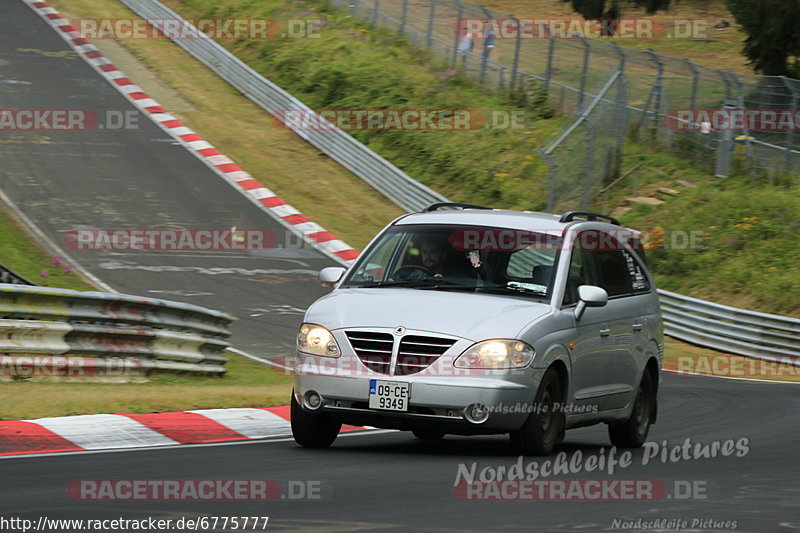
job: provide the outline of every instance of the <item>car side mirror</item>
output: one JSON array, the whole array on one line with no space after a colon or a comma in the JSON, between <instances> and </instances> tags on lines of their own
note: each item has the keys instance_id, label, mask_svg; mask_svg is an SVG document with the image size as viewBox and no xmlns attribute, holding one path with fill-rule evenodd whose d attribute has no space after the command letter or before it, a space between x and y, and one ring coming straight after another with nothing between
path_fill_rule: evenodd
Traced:
<instances>
[{"instance_id":1,"label":"car side mirror","mask_svg":"<svg viewBox=\"0 0 800 533\"><path fill-rule=\"evenodd\" d=\"M606 290L597 286L583 285L578 287L578 292L579 300L574 311L576 320L580 320L587 307L602 307L606 305L608 300L608 295Z\"/></svg>"},{"instance_id":2,"label":"car side mirror","mask_svg":"<svg viewBox=\"0 0 800 533\"><path fill-rule=\"evenodd\" d=\"M318 276L318 280L320 284L326 287L331 287L340 281L346 269L341 267L326 267L319 272Z\"/></svg>"}]
</instances>

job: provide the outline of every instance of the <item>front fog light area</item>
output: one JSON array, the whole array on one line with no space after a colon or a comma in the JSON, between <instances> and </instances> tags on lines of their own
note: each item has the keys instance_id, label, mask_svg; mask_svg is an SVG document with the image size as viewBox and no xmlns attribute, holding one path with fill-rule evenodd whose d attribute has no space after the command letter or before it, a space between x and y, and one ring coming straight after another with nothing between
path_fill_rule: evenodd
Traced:
<instances>
[{"instance_id":1,"label":"front fog light area","mask_svg":"<svg viewBox=\"0 0 800 533\"><path fill-rule=\"evenodd\" d=\"M489 411L486 407L478 403L473 404L465 408L464 413L466 419L470 422L476 424L480 424L484 422L488 419L489 415Z\"/></svg>"},{"instance_id":2,"label":"front fog light area","mask_svg":"<svg viewBox=\"0 0 800 533\"><path fill-rule=\"evenodd\" d=\"M454 365L459 368L486 369L520 368L526 366L532 361L534 354L534 349L526 343L521 341L508 339L494 339L476 343L467 350L455 361Z\"/></svg>"},{"instance_id":3,"label":"front fog light area","mask_svg":"<svg viewBox=\"0 0 800 533\"><path fill-rule=\"evenodd\" d=\"M300 352L308 354L329 357L339 357L341 353L338 345L331 332L324 327L314 324L303 323L298 333L296 344L296 349Z\"/></svg>"}]
</instances>

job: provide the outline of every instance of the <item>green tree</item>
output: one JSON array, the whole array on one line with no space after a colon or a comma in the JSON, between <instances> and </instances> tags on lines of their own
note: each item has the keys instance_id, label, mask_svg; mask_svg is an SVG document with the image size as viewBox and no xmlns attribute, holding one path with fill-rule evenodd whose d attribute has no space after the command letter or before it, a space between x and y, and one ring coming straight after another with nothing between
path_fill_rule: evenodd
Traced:
<instances>
[{"instance_id":1,"label":"green tree","mask_svg":"<svg viewBox=\"0 0 800 533\"><path fill-rule=\"evenodd\" d=\"M727 7L748 37L745 41L743 51L756 70L766 75L800 75L800 67L797 56L800 56L800 0L726 0Z\"/></svg>"}]
</instances>

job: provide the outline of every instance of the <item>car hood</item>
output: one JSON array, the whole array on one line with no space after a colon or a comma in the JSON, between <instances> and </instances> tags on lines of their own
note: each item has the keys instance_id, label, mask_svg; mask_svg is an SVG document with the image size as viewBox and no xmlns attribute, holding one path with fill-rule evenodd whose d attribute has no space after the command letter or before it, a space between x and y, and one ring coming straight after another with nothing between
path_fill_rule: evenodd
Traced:
<instances>
[{"instance_id":1,"label":"car hood","mask_svg":"<svg viewBox=\"0 0 800 533\"><path fill-rule=\"evenodd\" d=\"M330 329L370 327L404 328L452 335L476 341L492 338L515 338L523 327L550 311L548 304L512 296L492 295L398 288L387 288L373 289L356 288L336 290L314 303L306 313L306 321L324 326Z\"/></svg>"}]
</instances>

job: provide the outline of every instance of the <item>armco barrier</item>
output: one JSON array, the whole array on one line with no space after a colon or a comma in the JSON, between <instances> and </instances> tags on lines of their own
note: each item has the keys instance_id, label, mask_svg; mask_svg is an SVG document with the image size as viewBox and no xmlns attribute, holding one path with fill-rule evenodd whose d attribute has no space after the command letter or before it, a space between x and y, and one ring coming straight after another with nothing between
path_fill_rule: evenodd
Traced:
<instances>
[{"instance_id":1,"label":"armco barrier","mask_svg":"<svg viewBox=\"0 0 800 533\"><path fill-rule=\"evenodd\" d=\"M672 337L725 352L767 359L793 360L796 364L800 364L800 319L762 313L723 305L681 295L659 289L661 309L665 327L665 333Z\"/></svg>"},{"instance_id":2,"label":"armco barrier","mask_svg":"<svg viewBox=\"0 0 800 533\"><path fill-rule=\"evenodd\" d=\"M228 328L233 316L190 304L111 293L89 292L7 284L0 284L0 355L0 376L50 375L61 376L77 367L83 369L84 374L111 374L112 369L125 375L146 373L152 370L177 371L211 374L224 374L225 352L230 334ZM57 360L52 356L71 356ZM51 357L34 357L41 354Z\"/></svg>"},{"instance_id":3,"label":"armco barrier","mask_svg":"<svg viewBox=\"0 0 800 533\"><path fill-rule=\"evenodd\" d=\"M662 303L666 334L699 345L728 352L769 359L777 356L798 355L796 336L798 320L732 308L659 290ZM443 196L419 183L343 131L336 129L321 131L294 131L300 136L348 169L397 205L408 211L418 211L430 204L447 200ZM288 93L256 72L211 39L172 39L175 43L206 65L223 79L273 115L282 110L294 109L313 114L312 110ZM165 19L176 20L183 18L156 0L119 0L142 18L151 19L155 26L163 25ZM766 317L771 317L768 327L764 327ZM782 326L793 328L787 331Z\"/></svg>"}]
</instances>

